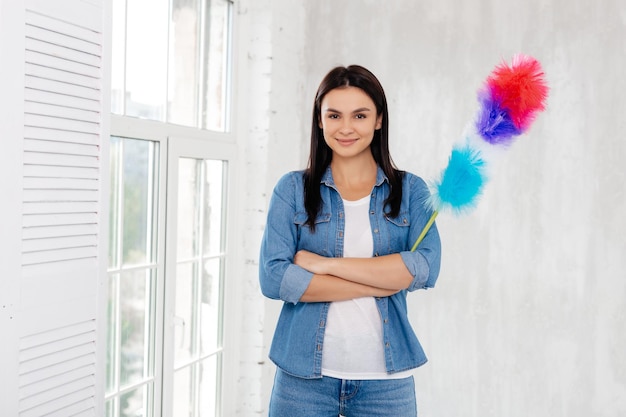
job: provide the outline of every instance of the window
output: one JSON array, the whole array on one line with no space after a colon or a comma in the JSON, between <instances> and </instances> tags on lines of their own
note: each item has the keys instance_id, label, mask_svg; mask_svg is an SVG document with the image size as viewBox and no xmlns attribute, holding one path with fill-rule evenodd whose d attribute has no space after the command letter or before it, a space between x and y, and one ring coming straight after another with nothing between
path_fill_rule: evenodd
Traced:
<instances>
[{"instance_id":1,"label":"window","mask_svg":"<svg viewBox=\"0 0 626 417\"><path fill-rule=\"evenodd\" d=\"M226 131L228 127L228 110L231 2L227 0L113 0L113 38L112 113L217 131Z\"/></svg>"},{"instance_id":2,"label":"window","mask_svg":"<svg viewBox=\"0 0 626 417\"><path fill-rule=\"evenodd\" d=\"M157 360L161 356L162 349L156 339L157 322L155 315L157 304L157 285L162 285L163 270L157 255L157 237L159 188L158 184L159 162L159 144L150 141L113 137L111 141L111 171L109 266L109 278L107 312L107 376L106 384L108 396L106 404L107 416L150 416L155 402L155 389L159 386Z\"/></svg>"},{"instance_id":3,"label":"window","mask_svg":"<svg viewBox=\"0 0 626 417\"><path fill-rule=\"evenodd\" d=\"M232 227L226 215L235 200L232 193L236 169L235 144L229 124L232 1L224 0L113 0L113 42L111 146L110 151L111 175L107 347L106 417L182 415L192 417L226 416L222 398L229 374L223 371L229 352L226 327L229 275L233 256L227 238Z\"/></svg>"}]
</instances>

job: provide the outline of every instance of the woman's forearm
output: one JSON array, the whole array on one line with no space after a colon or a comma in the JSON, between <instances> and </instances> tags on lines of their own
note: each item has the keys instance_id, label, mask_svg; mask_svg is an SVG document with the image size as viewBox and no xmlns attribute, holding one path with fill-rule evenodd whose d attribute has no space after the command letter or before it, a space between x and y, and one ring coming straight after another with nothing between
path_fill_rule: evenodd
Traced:
<instances>
[{"instance_id":1,"label":"woman's forearm","mask_svg":"<svg viewBox=\"0 0 626 417\"><path fill-rule=\"evenodd\" d=\"M300 300L303 302L324 302L341 301L364 297L385 297L395 294L399 290L379 288L343 279L332 275L321 274L315 274L306 290Z\"/></svg>"},{"instance_id":2,"label":"woman's forearm","mask_svg":"<svg viewBox=\"0 0 626 417\"><path fill-rule=\"evenodd\" d=\"M379 288L399 291L408 288L414 278L405 265L400 254L394 254L369 258L328 258L305 251L300 251L295 256L294 263L313 273L331 275L353 282Z\"/></svg>"}]
</instances>

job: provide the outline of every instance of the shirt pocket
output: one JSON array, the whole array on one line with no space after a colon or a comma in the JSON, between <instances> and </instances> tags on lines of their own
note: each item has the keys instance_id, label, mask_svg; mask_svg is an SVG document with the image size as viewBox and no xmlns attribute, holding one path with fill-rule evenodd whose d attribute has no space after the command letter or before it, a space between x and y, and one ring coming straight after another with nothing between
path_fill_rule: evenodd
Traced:
<instances>
[{"instance_id":1,"label":"shirt pocket","mask_svg":"<svg viewBox=\"0 0 626 417\"><path fill-rule=\"evenodd\" d=\"M311 252L326 256L330 255L328 250L329 242L331 217L331 213L320 213L315 220L315 229L312 233L310 226L306 223L308 216L306 212L297 212L294 217L294 223L297 229L297 245L296 250L307 250Z\"/></svg>"},{"instance_id":2,"label":"shirt pocket","mask_svg":"<svg viewBox=\"0 0 626 417\"><path fill-rule=\"evenodd\" d=\"M388 235L387 233L388 241L388 249L389 253L396 253L407 250L407 243L410 231L411 219L408 212L400 212L398 216L394 218L391 218L385 215L385 223L387 227Z\"/></svg>"}]
</instances>

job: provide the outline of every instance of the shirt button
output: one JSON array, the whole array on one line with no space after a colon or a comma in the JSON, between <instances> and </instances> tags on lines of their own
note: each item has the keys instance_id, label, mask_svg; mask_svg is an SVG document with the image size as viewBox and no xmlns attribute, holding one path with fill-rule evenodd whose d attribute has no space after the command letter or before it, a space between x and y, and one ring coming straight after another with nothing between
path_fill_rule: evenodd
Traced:
<instances>
[{"instance_id":1,"label":"shirt button","mask_svg":"<svg viewBox=\"0 0 626 417\"><path fill-rule=\"evenodd\" d=\"M388 319L384 319L384 323L388 323Z\"/></svg>"},{"instance_id":2,"label":"shirt button","mask_svg":"<svg viewBox=\"0 0 626 417\"><path fill-rule=\"evenodd\" d=\"M374 233L378 233L380 231L378 229L374 229Z\"/></svg>"},{"instance_id":3,"label":"shirt button","mask_svg":"<svg viewBox=\"0 0 626 417\"><path fill-rule=\"evenodd\" d=\"M343 237L343 232L339 232L339 237Z\"/></svg>"},{"instance_id":4,"label":"shirt button","mask_svg":"<svg viewBox=\"0 0 626 417\"><path fill-rule=\"evenodd\" d=\"M370 211L370 214L373 215L375 214L375 211L371 210L373 211Z\"/></svg>"},{"instance_id":5,"label":"shirt button","mask_svg":"<svg viewBox=\"0 0 626 417\"><path fill-rule=\"evenodd\" d=\"M390 347L390 343L388 342L384 345L388 348Z\"/></svg>"},{"instance_id":6,"label":"shirt button","mask_svg":"<svg viewBox=\"0 0 626 417\"><path fill-rule=\"evenodd\" d=\"M378 253L374 253L374 257L376 257L380 255Z\"/></svg>"},{"instance_id":7,"label":"shirt button","mask_svg":"<svg viewBox=\"0 0 626 417\"><path fill-rule=\"evenodd\" d=\"M320 344L317 345L317 350L320 351L322 350L322 345Z\"/></svg>"},{"instance_id":8,"label":"shirt button","mask_svg":"<svg viewBox=\"0 0 626 417\"><path fill-rule=\"evenodd\" d=\"M403 223L405 224L409 223L408 222L406 218L403 218Z\"/></svg>"}]
</instances>

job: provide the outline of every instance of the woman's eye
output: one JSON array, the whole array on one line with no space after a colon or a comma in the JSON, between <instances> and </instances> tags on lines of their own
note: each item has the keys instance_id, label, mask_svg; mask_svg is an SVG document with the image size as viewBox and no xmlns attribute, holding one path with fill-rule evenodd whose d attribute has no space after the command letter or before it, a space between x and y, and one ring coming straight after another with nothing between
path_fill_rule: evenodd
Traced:
<instances>
[{"instance_id":1,"label":"woman's eye","mask_svg":"<svg viewBox=\"0 0 626 417\"><path fill-rule=\"evenodd\" d=\"M357 114L355 117L358 119L365 119L366 117L366 115L364 114Z\"/></svg>"},{"instance_id":2,"label":"woman's eye","mask_svg":"<svg viewBox=\"0 0 626 417\"><path fill-rule=\"evenodd\" d=\"M339 115L335 114L330 114L328 117L331 119L335 119L339 118Z\"/></svg>"}]
</instances>

